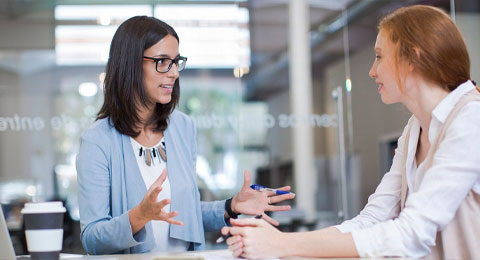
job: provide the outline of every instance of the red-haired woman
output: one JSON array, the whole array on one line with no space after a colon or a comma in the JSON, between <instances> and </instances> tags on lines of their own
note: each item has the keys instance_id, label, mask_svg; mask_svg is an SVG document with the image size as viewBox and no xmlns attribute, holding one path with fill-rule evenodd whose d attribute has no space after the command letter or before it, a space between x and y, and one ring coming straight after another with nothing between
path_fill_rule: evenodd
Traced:
<instances>
[{"instance_id":1,"label":"red-haired woman","mask_svg":"<svg viewBox=\"0 0 480 260\"><path fill-rule=\"evenodd\" d=\"M316 257L371 257L394 256L423 257L428 255L433 258L460 259L480 259L478 239L480 235L480 135L480 95L470 77L470 61L464 40L455 24L444 12L434 7L417 5L401 8L381 20L374 51L376 57L369 74L376 82L381 99L385 104L402 103L413 114L400 137L391 169L384 177L365 207L358 216L339 225L311 232L291 233L281 233L263 220L249 219L231 221L234 227L223 228L222 232L233 234L226 242L235 255L249 258L297 256Z\"/></svg>"}]
</instances>

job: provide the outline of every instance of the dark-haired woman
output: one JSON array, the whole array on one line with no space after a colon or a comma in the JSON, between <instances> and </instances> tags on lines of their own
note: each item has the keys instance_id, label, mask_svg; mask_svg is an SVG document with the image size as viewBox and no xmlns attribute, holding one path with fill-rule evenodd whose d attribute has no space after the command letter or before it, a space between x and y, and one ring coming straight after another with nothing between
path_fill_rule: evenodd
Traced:
<instances>
[{"instance_id":1,"label":"dark-haired woman","mask_svg":"<svg viewBox=\"0 0 480 260\"><path fill-rule=\"evenodd\" d=\"M234 255L250 258L295 256L318 257L382 257L387 256L430 257L434 259L480 259L480 146L480 95L470 77L470 62L465 43L458 29L446 13L436 8L422 5L401 8L386 17L381 21L374 51L375 59L369 74L376 82L381 99L385 104L402 103L413 114L399 140L391 169L382 179L374 194L369 197L368 203L358 216L337 226L310 232L282 233L262 220L246 219L232 221L233 227L225 227L221 232L233 234L227 241Z\"/></svg>"},{"instance_id":2,"label":"dark-haired woman","mask_svg":"<svg viewBox=\"0 0 480 260\"><path fill-rule=\"evenodd\" d=\"M120 25L112 40L105 78L105 100L94 125L83 133L77 163L82 244L89 254L135 253L158 251L179 251L203 249L205 245L204 232L217 230L226 225L228 219L239 214L262 215L274 224L279 224L265 215L263 211L289 210L289 206L273 206L269 204L293 198L293 194L277 196L273 194L254 191L249 188L251 174L245 171L244 184L240 192L231 199L211 202L200 202L195 173L196 149L196 131L192 120L184 114L175 110L180 95L179 72L184 69L187 58L179 55L179 39L174 29L164 22L151 17L140 16L131 18Z\"/></svg>"}]
</instances>

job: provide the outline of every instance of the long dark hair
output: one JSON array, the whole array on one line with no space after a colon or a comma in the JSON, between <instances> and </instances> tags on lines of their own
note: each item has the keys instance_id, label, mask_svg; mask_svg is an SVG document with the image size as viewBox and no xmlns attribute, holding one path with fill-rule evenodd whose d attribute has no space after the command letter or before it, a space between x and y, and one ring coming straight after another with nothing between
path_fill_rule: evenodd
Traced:
<instances>
[{"instance_id":1,"label":"long dark hair","mask_svg":"<svg viewBox=\"0 0 480 260\"><path fill-rule=\"evenodd\" d=\"M120 133L134 137L138 136L140 132L135 130L135 126L139 125L141 121L138 114L138 105L148 108L148 99L144 90L143 77L143 56L144 51L152 46L168 35L173 35L179 42L179 38L174 29L164 22L153 17L141 16L135 16L122 23L117 30L113 38L111 43L108 62L106 66L106 73L104 85L104 103L97 115L96 120L107 118ZM177 79L174 84L171 101L167 104L156 103L154 115L146 124L153 124L155 131L163 131L167 128L169 115L173 112L180 98L180 90L179 79Z\"/></svg>"}]
</instances>

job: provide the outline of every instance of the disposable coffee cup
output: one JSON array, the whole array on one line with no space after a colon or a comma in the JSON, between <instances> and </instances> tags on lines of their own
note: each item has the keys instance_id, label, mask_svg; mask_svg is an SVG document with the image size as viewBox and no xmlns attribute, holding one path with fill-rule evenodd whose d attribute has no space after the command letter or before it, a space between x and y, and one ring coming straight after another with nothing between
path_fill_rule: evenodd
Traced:
<instances>
[{"instance_id":1,"label":"disposable coffee cup","mask_svg":"<svg viewBox=\"0 0 480 260\"><path fill-rule=\"evenodd\" d=\"M25 226L25 233L28 251L32 259L59 259L59 254L62 249L63 235L63 220L66 210L63 206L62 202L44 202L40 203L26 203L21 212L23 215Z\"/></svg>"}]
</instances>

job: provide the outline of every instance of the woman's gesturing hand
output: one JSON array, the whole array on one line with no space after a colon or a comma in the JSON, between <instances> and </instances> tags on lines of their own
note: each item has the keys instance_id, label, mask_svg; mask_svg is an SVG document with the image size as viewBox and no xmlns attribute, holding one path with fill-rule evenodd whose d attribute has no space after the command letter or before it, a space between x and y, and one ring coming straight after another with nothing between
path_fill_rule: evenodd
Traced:
<instances>
[{"instance_id":1,"label":"woman's gesturing hand","mask_svg":"<svg viewBox=\"0 0 480 260\"><path fill-rule=\"evenodd\" d=\"M167 222L171 224L179 225L183 225L183 222L173 219L174 217L178 215L178 211L166 212L164 207L171 203L170 199L164 199L160 201L157 201L158 194L162 191L162 185L165 181L167 177L167 170L165 169L155 182L151 185L146 194L142 200L139 205L138 205L130 211L129 216L130 221L132 229L132 234L134 234L140 230L148 221L155 220L159 220Z\"/></svg>"},{"instance_id":2,"label":"woman's gesturing hand","mask_svg":"<svg viewBox=\"0 0 480 260\"><path fill-rule=\"evenodd\" d=\"M277 226L279 223L275 220L263 213L266 211L283 211L290 210L290 206L286 205L276 206L272 204L291 199L295 198L295 194L292 193L280 195L276 195L275 192L267 191L257 191L250 188L251 180L251 175L249 171L244 171L244 183L240 191L233 197L232 202L232 209L235 213L239 213L249 215L263 215L263 218L272 224ZM291 186L285 186L278 189L278 190L289 191Z\"/></svg>"}]
</instances>

